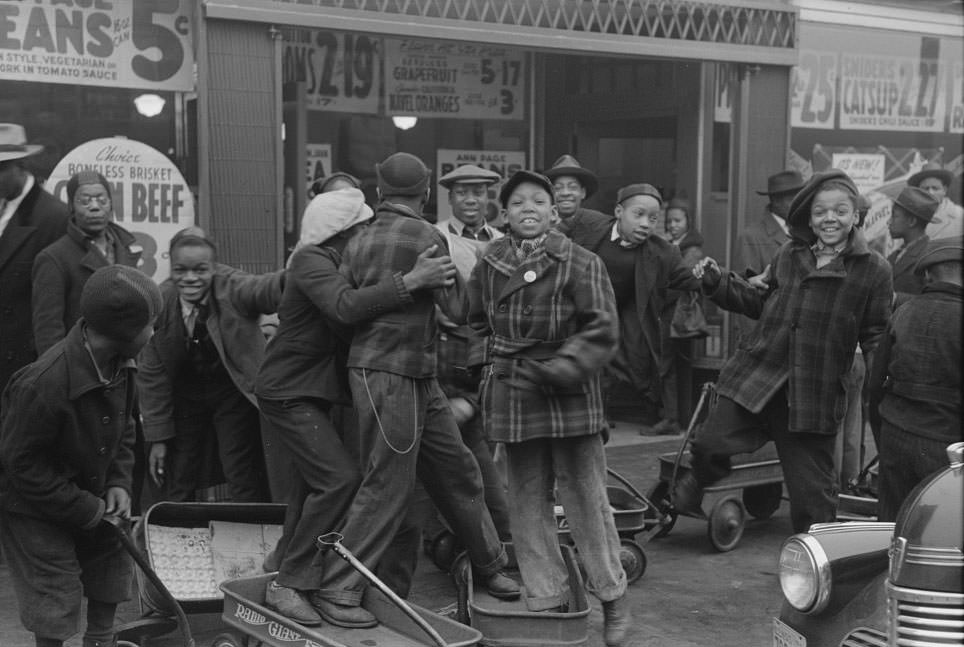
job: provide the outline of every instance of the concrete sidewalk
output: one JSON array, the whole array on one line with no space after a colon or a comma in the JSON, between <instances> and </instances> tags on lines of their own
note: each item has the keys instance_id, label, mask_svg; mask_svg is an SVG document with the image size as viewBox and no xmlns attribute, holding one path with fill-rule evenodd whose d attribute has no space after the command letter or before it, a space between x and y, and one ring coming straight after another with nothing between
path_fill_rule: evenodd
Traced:
<instances>
[{"instance_id":1,"label":"concrete sidewalk","mask_svg":"<svg viewBox=\"0 0 964 647\"><path fill-rule=\"evenodd\" d=\"M639 435L639 426L626 423L616 423L610 434L607 450L611 466L632 482L641 491L646 492L656 479L656 458L659 454L676 451L683 436L644 437ZM450 577L436 568L428 558L421 556L413 587L412 601L432 610L442 609L456 601L455 588ZM13 593L8 568L0 565L0 647L34 647L32 635L24 631L20 625L15 597ZM210 645L212 638L225 631L219 613L190 615L190 623L197 645ZM140 618L141 612L136 596L119 610L118 622L129 622ZM592 624L590 646L601 645L601 616L597 602L591 617ZM154 647L175 647L183 644L180 634L176 631L162 637L151 639L149 644ZM67 642L68 647L81 647L80 635ZM682 645L687 643L653 643L653 644Z\"/></svg>"}]
</instances>

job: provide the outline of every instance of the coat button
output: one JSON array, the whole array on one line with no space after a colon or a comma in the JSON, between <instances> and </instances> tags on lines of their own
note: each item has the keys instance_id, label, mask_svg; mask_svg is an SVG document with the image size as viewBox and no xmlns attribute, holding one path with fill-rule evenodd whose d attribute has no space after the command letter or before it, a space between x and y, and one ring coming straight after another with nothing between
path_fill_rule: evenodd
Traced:
<instances>
[{"instance_id":1,"label":"coat button","mask_svg":"<svg viewBox=\"0 0 964 647\"><path fill-rule=\"evenodd\" d=\"M523 310L523 314L526 315L531 315L533 311L533 306L529 305L527 305Z\"/></svg>"},{"instance_id":2,"label":"coat button","mask_svg":"<svg viewBox=\"0 0 964 647\"><path fill-rule=\"evenodd\" d=\"M107 448L105 447L100 447L99 449L98 447L97 453L100 455L105 455L107 452Z\"/></svg>"},{"instance_id":3,"label":"coat button","mask_svg":"<svg viewBox=\"0 0 964 647\"><path fill-rule=\"evenodd\" d=\"M111 420L109 416L104 416L102 419L102 424L106 425L110 423Z\"/></svg>"},{"instance_id":4,"label":"coat button","mask_svg":"<svg viewBox=\"0 0 964 647\"><path fill-rule=\"evenodd\" d=\"M502 303L504 304L500 304L498 308L498 311L503 313L507 311L508 308L506 304Z\"/></svg>"}]
</instances>

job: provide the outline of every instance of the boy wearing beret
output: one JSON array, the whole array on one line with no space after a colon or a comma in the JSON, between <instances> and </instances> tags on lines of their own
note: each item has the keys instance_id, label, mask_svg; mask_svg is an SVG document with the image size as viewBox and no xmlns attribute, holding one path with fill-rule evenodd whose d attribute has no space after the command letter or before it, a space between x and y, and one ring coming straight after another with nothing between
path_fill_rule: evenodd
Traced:
<instances>
[{"instance_id":1,"label":"boy wearing beret","mask_svg":"<svg viewBox=\"0 0 964 647\"><path fill-rule=\"evenodd\" d=\"M131 268L116 265L98 269L87 282L80 297L80 319L65 336L35 362L15 373L3 395L3 413L0 422L0 541L7 556L24 628L34 633L37 647L59 647L78 630L82 595L87 597L87 624L83 639L83 647L110 647L117 644L113 624L117 603L128 599L132 572L128 556L103 520L106 514L122 518L130 517L134 435L134 359L153 334L154 323L162 307L160 291L147 276Z\"/></svg>"},{"instance_id":2,"label":"boy wearing beret","mask_svg":"<svg viewBox=\"0 0 964 647\"><path fill-rule=\"evenodd\" d=\"M879 442L880 470L878 517L879 521L894 521L901 504L914 487L933 472L946 467L946 449L949 444L962 441L961 414L961 376L962 262L964 258L964 241L957 239L938 239L927 245L914 270L926 280L923 291L897 308L889 322L874 359L869 381L871 425Z\"/></svg>"},{"instance_id":3,"label":"boy wearing beret","mask_svg":"<svg viewBox=\"0 0 964 647\"><path fill-rule=\"evenodd\" d=\"M550 227L556 210L552 195L553 187L547 177L528 171L517 171L504 185L499 196L509 227L509 235L490 244L473 273L470 285L470 325L486 339L492 363L483 370L481 393L484 428L490 440L506 443L509 507L513 542L526 592L528 610L566 612L570 597L567 572L560 552L552 498L546 495L557 489L587 574L587 588L603 602L606 646L622 645L630 620L625 591L627 579L619 558L619 540L605 489L606 465L602 433L606 428L599 373L617 350L619 327L614 292L601 259Z\"/></svg>"}]
</instances>

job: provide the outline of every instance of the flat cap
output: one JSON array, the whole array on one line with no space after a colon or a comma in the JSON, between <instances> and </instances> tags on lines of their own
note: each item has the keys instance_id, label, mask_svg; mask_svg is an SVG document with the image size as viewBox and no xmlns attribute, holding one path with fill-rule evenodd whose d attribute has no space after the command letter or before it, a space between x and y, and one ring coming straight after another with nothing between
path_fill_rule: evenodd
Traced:
<instances>
[{"instance_id":1,"label":"flat cap","mask_svg":"<svg viewBox=\"0 0 964 647\"><path fill-rule=\"evenodd\" d=\"M475 165L462 165L439 178L438 183L447 189L451 189L454 184L459 183L470 183L477 184L479 183L489 185L499 182L502 178L499 174L493 171L485 169Z\"/></svg>"},{"instance_id":2,"label":"flat cap","mask_svg":"<svg viewBox=\"0 0 964 647\"><path fill-rule=\"evenodd\" d=\"M927 223L933 222L933 217L940 203L926 191L914 186L906 186L895 199L894 203L911 215Z\"/></svg>"},{"instance_id":3,"label":"flat cap","mask_svg":"<svg viewBox=\"0 0 964 647\"><path fill-rule=\"evenodd\" d=\"M663 202L661 194L653 185L646 183L635 183L620 188L617 192L616 200L617 204L622 204L625 200L638 195L645 195L656 199L659 204Z\"/></svg>"},{"instance_id":4,"label":"flat cap","mask_svg":"<svg viewBox=\"0 0 964 647\"><path fill-rule=\"evenodd\" d=\"M548 177L528 170L518 170L503 184L499 194L499 200L502 208L506 208L507 202L512 193L516 187L523 183L528 182L536 184L545 189L549 195L551 200L553 200L553 189L552 184Z\"/></svg>"},{"instance_id":5,"label":"flat cap","mask_svg":"<svg viewBox=\"0 0 964 647\"><path fill-rule=\"evenodd\" d=\"M925 269L939 263L951 261L964 262L964 238L959 236L950 238L938 239L929 242L924 252L919 259L914 269L915 273L919 274L923 274Z\"/></svg>"}]
</instances>

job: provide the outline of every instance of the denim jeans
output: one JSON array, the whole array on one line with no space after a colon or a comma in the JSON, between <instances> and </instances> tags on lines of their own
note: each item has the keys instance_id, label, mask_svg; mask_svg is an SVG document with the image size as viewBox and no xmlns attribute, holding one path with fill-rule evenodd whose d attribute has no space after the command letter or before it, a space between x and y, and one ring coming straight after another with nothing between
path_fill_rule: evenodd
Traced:
<instances>
[{"instance_id":1,"label":"denim jeans","mask_svg":"<svg viewBox=\"0 0 964 647\"><path fill-rule=\"evenodd\" d=\"M342 443L341 436L329 419L327 402L318 399L300 398L286 401L259 399L259 405L266 421L265 436L289 463L291 469L283 536L278 544L279 572L276 580L279 585L305 590L318 588L322 578L321 563L316 544L317 535L338 527L362 478L354 459Z\"/></svg>"},{"instance_id":2,"label":"denim jeans","mask_svg":"<svg viewBox=\"0 0 964 647\"><path fill-rule=\"evenodd\" d=\"M479 465L463 442L448 402L434 378L415 379L387 372L352 368L350 372L350 383L358 419L359 443L364 466L362 483L353 500L341 529L343 545L373 572L407 514L417 476L457 535L463 539L471 562L481 575L490 575L502 569L508 560L485 504ZM324 574L319 593L325 600L347 605L359 605L368 582L331 549L322 553Z\"/></svg>"},{"instance_id":3,"label":"denim jeans","mask_svg":"<svg viewBox=\"0 0 964 647\"><path fill-rule=\"evenodd\" d=\"M626 588L626 576L619 559L620 543L606 489L606 462L601 435L595 434L568 438L543 438L505 445L508 460L509 502L513 544L526 592L526 605L532 611L546 610L568 602L570 595L568 574L559 545L554 507L554 488L558 490L558 501L563 506L575 546L586 572L588 590L602 601L610 601L622 597Z\"/></svg>"},{"instance_id":4,"label":"denim jeans","mask_svg":"<svg viewBox=\"0 0 964 647\"><path fill-rule=\"evenodd\" d=\"M948 442L924 437L902 429L883 419L881 427L879 456L878 521L895 521L899 510L908 494L921 482L936 472L947 467L948 462L946 450Z\"/></svg>"}]
</instances>

